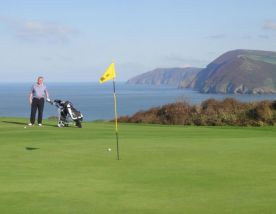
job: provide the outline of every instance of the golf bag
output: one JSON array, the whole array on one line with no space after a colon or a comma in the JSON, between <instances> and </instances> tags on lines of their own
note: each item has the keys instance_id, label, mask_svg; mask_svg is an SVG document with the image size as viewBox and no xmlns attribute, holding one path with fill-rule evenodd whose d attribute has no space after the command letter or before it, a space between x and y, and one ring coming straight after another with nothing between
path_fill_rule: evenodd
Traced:
<instances>
[{"instance_id":1,"label":"golf bag","mask_svg":"<svg viewBox=\"0 0 276 214\"><path fill-rule=\"evenodd\" d=\"M69 126L71 120L72 121L73 121L77 127L82 128L82 124L81 123L83 119L83 117L82 113L73 107L72 103L68 101L56 100L52 101L48 100L49 103L56 106L58 109L58 127L65 127Z\"/></svg>"}]
</instances>

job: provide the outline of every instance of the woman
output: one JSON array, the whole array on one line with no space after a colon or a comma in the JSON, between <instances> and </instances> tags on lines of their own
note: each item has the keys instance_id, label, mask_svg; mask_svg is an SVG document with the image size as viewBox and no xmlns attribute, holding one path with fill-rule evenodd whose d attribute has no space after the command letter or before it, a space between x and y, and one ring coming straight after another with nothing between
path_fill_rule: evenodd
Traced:
<instances>
[{"instance_id":1,"label":"woman","mask_svg":"<svg viewBox=\"0 0 276 214\"><path fill-rule=\"evenodd\" d=\"M44 105L44 98L46 97L47 100L49 100L49 95L46 87L43 83L43 79L44 80L42 76L39 76L37 79L37 83L32 86L30 95L29 96L29 100L31 107L30 123L27 125L32 126L33 126L35 122L36 112L38 109L38 118L37 123L38 121L38 126L42 126L42 121Z\"/></svg>"}]
</instances>

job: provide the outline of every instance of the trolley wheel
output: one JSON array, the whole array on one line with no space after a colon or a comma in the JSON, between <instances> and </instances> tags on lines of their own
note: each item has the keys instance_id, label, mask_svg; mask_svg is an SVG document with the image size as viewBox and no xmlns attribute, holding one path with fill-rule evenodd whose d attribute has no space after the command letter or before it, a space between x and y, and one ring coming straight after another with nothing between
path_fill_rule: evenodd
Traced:
<instances>
[{"instance_id":1,"label":"trolley wheel","mask_svg":"<svg viewBox=\"0 0 276 214\"><path fill-rule=\"evenodd\" d=\"M78 120L76 121L76 125L78 128L82 128L82 125L80 121Z\"/></svg>"}]
</instances>

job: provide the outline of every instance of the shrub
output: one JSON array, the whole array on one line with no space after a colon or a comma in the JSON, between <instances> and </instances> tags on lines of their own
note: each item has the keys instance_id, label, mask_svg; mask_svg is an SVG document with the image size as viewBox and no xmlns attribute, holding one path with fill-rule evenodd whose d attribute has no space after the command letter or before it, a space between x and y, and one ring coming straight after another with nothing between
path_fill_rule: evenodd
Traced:
<instances>
[{"instance_id":1,"label":"shrub","mask_svg":"<svg viewBox=\"0 0 276 214\"><path fill-rule=\"evenodd\" d=\"M271 108L271 103L267 101L261 101L261 102L257 104L256 108L254 109L254 113L255 119L259 120L264 121L264 122L272 119L273 114Z\"/></svg>"},{"instance_id":2,"label":"shrub","mask_svg":"<svg viewBox=\"0 0 276 214\"><path fill-rule=\"evenodd\" d=\"M142 111L138 112L131 117L127 116L119 117L119 122L146 123L171 124L192 125L190 124L199 125L224 125L253 126L274 125L276 122L276 102L264 101L249 103L240 102L232 98L227 98L221 101L213 99L209 99L201 103L201 105L191 105L186 102L178 102L165 105L160 107L152 108L146 111Z\"/></svg>"}]
</instances>

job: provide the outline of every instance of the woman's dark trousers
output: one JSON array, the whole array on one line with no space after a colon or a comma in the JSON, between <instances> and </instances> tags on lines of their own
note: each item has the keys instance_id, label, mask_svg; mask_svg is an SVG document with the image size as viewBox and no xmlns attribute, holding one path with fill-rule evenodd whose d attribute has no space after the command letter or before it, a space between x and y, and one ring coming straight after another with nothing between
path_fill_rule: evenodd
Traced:
<instances>
[{"instance_id":1,"label":"woman's dark trousers","mask_svg":"<svg viewBox=\"0 0 276 214\"><path fill-rule=\"evenodd\" d=\"M38 110L38 124L42 123L43 112L44 106L44 98L39 98L41 99L35 98L33 98L31 106L31 112L30 121L33 125L35 122L36 111Z\"/></svg>"}]
</instances>

